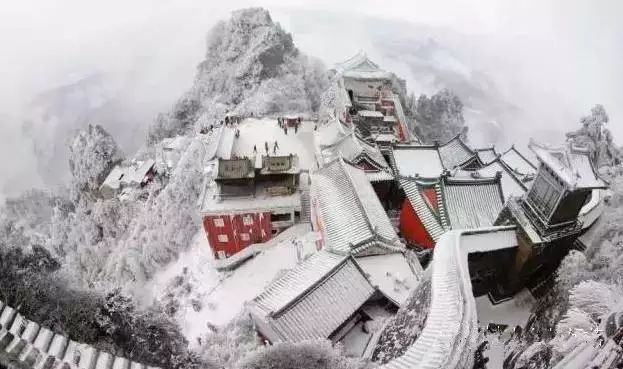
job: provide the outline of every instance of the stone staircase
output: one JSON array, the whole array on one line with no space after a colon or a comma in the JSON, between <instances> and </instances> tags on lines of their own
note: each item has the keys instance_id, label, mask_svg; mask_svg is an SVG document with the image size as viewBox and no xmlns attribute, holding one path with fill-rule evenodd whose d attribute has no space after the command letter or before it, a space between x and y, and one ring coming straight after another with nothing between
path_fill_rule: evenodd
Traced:
<instances>
[{"instance_id":1,"label":"stone staircase","mask_svg":"<svg viewBox=\"0 0 623 369\"><path fill-rule=\"evenodd\" d=\"M49 329L25 318L15 309L0 301L0 359L5 358L18 363L20 367L39 369L71 369L75 368L86 369L157 369L136 362L101 351L89 345L76 342L61 334L55 333Z\"/></svg>"}]
</instances>

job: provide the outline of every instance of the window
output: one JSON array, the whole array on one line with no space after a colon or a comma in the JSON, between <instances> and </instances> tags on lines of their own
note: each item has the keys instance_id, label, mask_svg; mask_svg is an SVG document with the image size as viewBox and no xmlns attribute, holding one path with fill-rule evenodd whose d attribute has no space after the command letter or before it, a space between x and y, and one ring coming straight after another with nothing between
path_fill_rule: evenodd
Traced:
<instances>
[{"instance_id":1,"label":"window","mask_svg":"<svg viewBox=\"0 0 623 369\"><path fill-rule=\"evenodd\" d=\"M225 234L221 234L219 235L218 236L218 241L220 242L224 242L222 243L228 242L228 236Z\"/></svg>"},{"instance_id":2,"label":"window","mask_svg":"<svg viewBox=\"0 0 623 369\"><path fill-rule=\"evenodd\" d=\"M549 218L554 210L555 207L561 194L562 189L560 185L550 173L541 171L535 180L529 193L528 197L531 203L542 216Z\"/></svg>"},{"instance_id":3,"label":"window","mask_svg":"<svg viewBox=\"0 0 623 369\"><path fill-rule=\"evenodd\" d=\"M290 221L292 220L291 213L279 214L277 214L271 213L271 222L286 221Z\"/></svg>"},{"instance_id":4,"label":"window","mask_svg":"<svg viewBox=\"0 0 623 369\"><path fill-rule=\"evenodd\" d=\"M224 227L224 222L222 218L215 218L213 221L214 225L217 227Z\"/></svg>"},{"instance_id":5,"label":"window","mask_svg":"<svg viewBox=\"0 0 623 369\"><path fill-rule=\"evenodd\" d=\"M253 219L251 215L247 215L243 216L243 224L246 226L252 225L253 223Z\"/></svg>"},{"instance_id":6,"label":"window","mask_svg":"<svg viewBox=\"0 0 623 369\"><path fill-rule=\"evenodd\" d=\"M250 237L248 233L241 233L240 236L241 240L244 241L249 241L250 239Z\"/></svg>"}]
</instances>

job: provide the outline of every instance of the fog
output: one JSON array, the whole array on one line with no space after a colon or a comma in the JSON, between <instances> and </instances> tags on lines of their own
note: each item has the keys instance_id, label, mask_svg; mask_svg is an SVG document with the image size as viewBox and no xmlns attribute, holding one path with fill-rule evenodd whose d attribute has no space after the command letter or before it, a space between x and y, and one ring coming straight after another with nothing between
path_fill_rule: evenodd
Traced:
<instances>
[{"instance_id":1,"label":"fog","mask_svg":"<svg viewBox=\"0 0 623 369\"><path fill-rule=\"evenodd\" d=\"M226 18L231 10L246 6L259 5L267 7L275 19L293 34L295 42L303 51L323 59L330 66L363 48L384 67L402 75L416 94L434 92L439 83L424 82L410 66L410 44L431 37L455 56L451 67L463 71L470 77L483 74L496 88L488 92L514 108L485 117L495 121L508 140L524 140L530 135L555 139L559 132L571 129L595 102L605 104L616 140L623 141L623 127L617 123L623 119L623 27L617 18L623 11L623 2L615 0L596 1L480 1L476 4L468 0L374 2L370 1L303 1L296 5L284 0L257 2L235 0L216 3L198 0L162 1L93 1L61 0L53 2L26 0L4 5L0 17L0 44L4 47L0 62L0 152L3 170L0 174L0 196L13 195L29 187L50 185L49 179L56 171L63 177L64 162L58 167L47 165L47 176L43 176L28 135L40 133L57 152L62 152L66 143L51 134L57 126L33 126L24 128L23 121L35 96L96 74L104 76L104 98L117 101L99 109L99 114L88 117L110 130L126 152L131 152L142 144L146 127L157 112L166 111L180 94L192 83L195 67L203 58L205 34L217 20ZM487 141L483 135L477 142Z\"/></svg>"}]
</instances>

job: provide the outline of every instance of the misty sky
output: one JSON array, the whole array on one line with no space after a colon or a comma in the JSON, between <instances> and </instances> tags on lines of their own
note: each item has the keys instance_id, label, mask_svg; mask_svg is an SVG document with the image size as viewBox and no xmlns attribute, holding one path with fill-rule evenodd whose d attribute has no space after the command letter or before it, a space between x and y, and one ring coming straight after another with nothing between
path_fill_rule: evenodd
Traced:
<instances>
[{"instance_id":1,"label":"misty sky","mask_svg":"<svg viewBox=\"0 0 623 369\"><path fill-rule=\"evenodd\" d=\"M20 115L24 106L37 93L97 72L104 72L127 82L119 92L133 107L139 133L157 111L166 111L176 98L191 84L196 66L203 56L205 34L216 20L226 18L231 10L242 7L260 5L268 8L276 20L292 33L301 50L322 58L329 66L361 49L371 48L367 35L377 32L375 18L427 26L445 45L456 50L465 62L491 76L502 93L517 105L533 113L529 121L523 125L524 134L543 128L565 130L595 103L603 103L610 115L615 138L621 143L623 136L623 58L623 23L617 19L623 12L623 0L548 1L442 0L383 1L302 1L297 4L284 0L257 2L232 0L216 2L203 0L128 1L116 0L101 1L69 0L44 1L22 0L4 4L0 16L0 44L3 48L0 68L0 152L5 170L0 173L0 193L10 186L11 193L38 183L30 146L22 136ZM391 61L381 61L382 66L394 67ZM346 19L345 23L333 22L337 17ZM348 22L349 15L360 21Z\"/></svg>"}]
</instances>

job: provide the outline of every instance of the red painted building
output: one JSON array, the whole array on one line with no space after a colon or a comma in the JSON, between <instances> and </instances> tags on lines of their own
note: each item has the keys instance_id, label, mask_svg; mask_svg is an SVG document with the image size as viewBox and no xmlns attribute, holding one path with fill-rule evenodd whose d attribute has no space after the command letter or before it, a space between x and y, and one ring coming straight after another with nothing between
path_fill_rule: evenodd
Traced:
<instances>
[{"instance_id":1,"label":"red painted building","mask_svg":"<svg viewBox=\"0 0 623 369\"><path fill-rule=\"evenodd\" d=\"M234 214L223 214L205 215L203 219L203 226L216 259L222 259L230 257L248 246L252 244L267 242L272 236L271 211L265 211L263 212L249 212Z\"/></svg>"},{"instance_id":2,"label":"red painted building","mask_svg":"<svg viewBox=\"0 0 623 369\"><path fill-rule=\"evenodd\" d=\"M427 248L432 248L440 236L445 232L452 229L473 229L492 226L503 208L504 200L499 176L491 178L452 178L445 175L437 179L428 179L409 177L400 177L400 183L406 195L400 213L400 227L401 235L412 245Z\"/></svg>"},{"instance_id":3,"label":"red painted building","mask_svg":"<svg viewBox=\"0 0 623 369\"><path fill-rule=\"evenodd\" d=\"M215 186L205 193L201 212L203 220L203 226L216 260L228 259L251 245L264 243L282 230L294 224L300 218L301 202L298 190L300 170L296 154L286 156L262 156L261 164L256 167L256 158L219 159L216 169ZM237 256L249 257L254 254L248 252Z\"/></svg>"}]
</instances>

